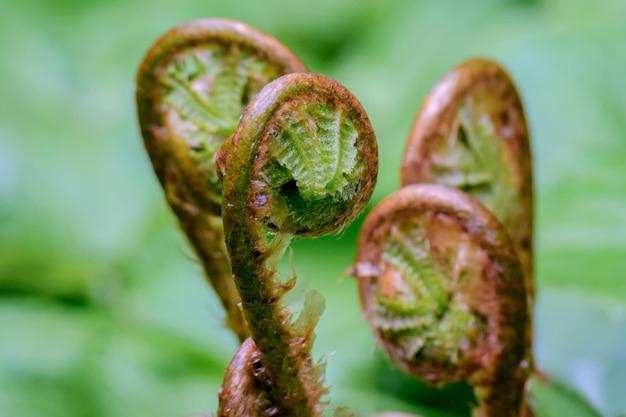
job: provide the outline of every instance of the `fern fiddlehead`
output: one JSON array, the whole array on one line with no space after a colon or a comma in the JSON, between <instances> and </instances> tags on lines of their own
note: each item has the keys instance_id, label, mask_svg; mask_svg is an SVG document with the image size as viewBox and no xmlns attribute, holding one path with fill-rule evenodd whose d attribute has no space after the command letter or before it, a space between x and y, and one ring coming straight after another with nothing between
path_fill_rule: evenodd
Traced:
<instances>
[{"instance_id":1,"label":"fern fiddlehead","mask_svg":"<svg viewBox=\"0 0 626 417\"><path fill-rule=\"evenodd\" d=\"M257 365L266 381L265 394L274 416L320 416L324 407L320 397L326 392L322 385L323 370L310 358L314 327L323 307L321 297L314 292L307 293L305 308L296 321L292 323L291 314L280 301L284 293L293 286L293 282L281 283L277 276L277 264L294 236L314 237L338 232L363 211L373 190L377 174L377 143L367 115L355 97L344 87L321 74L288 74L268 84L248 106L235 133L224 145L218 154L217 163L223 179L223 212L226 241L232 264L233 275L241 296L243 310L256 348L240 352L248 364L254 364L254 352L258 351L259 361ZM230 411L244 406L228 404Z\"/></svg>"},{"instance_id":2,"label":"fern fiddlehead","mask_svg":"<svg viewBox=\"0 0 626 417\"><path fill-rule=\"evenodd\" d=\"M417 115L407 141L401 172L402 186L417 183L435 183L461 189L479 199L503 224L510 235L524 270L529 293L533 294L532 230L533 224L533 191L531 158L527 127L521 102L515 87L507 73L496 63L482 59L473 59L463 63L452 70L433 88Z\"/></svg>"},{"instance_id":3,"label":"fern fiddlehead","mask_svg":"<svg viewBox=\"0 0 626 417\"><path fill-rule=\"evenodd\" d=\"M499 222L478 200L456 189L430 184L420 184L405 187L388 197L371 212L362 229L357 257L353 272L359 280L360 297L368 320L372 325L376 338L393 361L406 371L430 383L441 384L465 380L473 385L478 404L474 411L474 417L516 417L522 415L527 381L531 368L527 342L529 338L527 295L522 268L507 233Z\"/></svg>"},{"instance_id":4,"label":"fern fiddlehead","mask_svg":"<svg viewBox=\"0 0 626 417\"><path fill-rule=\"evenodd\" d=\"M215 155L222 144L235 130L240 116L248 102L269 82L286 73L307 70L303 63L284 46L272 37L242 23L223 19L200 19L177 26L161 37L148 51L138 71L136 96L141 132L155 171L165 192L166 199L179 220L180 225L199 258L210 282L227 312L227 326L243 341L248 335L246 324L238 307L239 298L232 279L226 251L221 216L221 185L215 169Z\"/></svg>"}]
</instances>

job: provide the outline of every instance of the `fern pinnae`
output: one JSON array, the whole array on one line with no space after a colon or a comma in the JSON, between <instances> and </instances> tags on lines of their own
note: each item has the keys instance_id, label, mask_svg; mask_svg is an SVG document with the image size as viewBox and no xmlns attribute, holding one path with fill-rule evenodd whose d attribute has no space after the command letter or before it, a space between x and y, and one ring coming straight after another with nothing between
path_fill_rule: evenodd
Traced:
<instances>
[{"instance_id":1,"label":"fern pinnae","mask_svg":"<svg viewBox=\"0 0 626 417\"><path fill-rule=\"evenodd\" d=\"M193 91L188 82L178 74L175 73L170 76L170 80L165 83L172 88L172 93L165 98L165 103L170 104L177 112L183 120L188 120L192 121L194 125L202 127L209 133L215 133L225 126L225 122L220 120L218 115L214 113L197 92Z\"/></svg>"},{"instance_id":2,"label":"fern pinnae","mask_svg":"<svg viewBox=\"0 0 626 417\"><path fill-rule=\"evenodd\" d=\"M346 173L356 169L357 165L357 161L354 149L355 143L358 137L357 132L353 124L344 115L340 115L337 122L338 124L336 134L338 138L336 150L336 169L331 174L330 185L331 192L335 192L347 185L348 181Z\"/></svg>"},{"instance_id":3,"label":"fern pinnae","mask_svg":"<svg viewBox=\"0 0 626 417\"><path fill-rule=\"evenodd\" d=\"M231 128L230 134L234 130L231 126L235 126L238 121L239 116L243 110L243 105L241 101L247 82L247 78L246 68L249 64L249 58L240 58L241 52L236 49L234 53L226 58L221 67L215 75L215 80L212 100L215 104L216 113L221 115Z\"/></svg>"},{"instance_id":4,"label":"fern pinnae","mask_svg":"<svg viewBox=\"0 0 626 417\"><path fill-rule=\"evenodd\" d=\"M440 308L446 303L445 290L446 286L443 278L434 265L428 255L424 250L425 240L414 241L409 238L400 240L396 238L389 244L388 248L385 252L387 261L392 265L400 268L405 273L402 275L408 277L407 281L411 288L420 294L420 298L430 300ZM418 247L418 242L421 243Z\"/></svg>"},{"instance_id":5,"label":"fern pinnae","mask_svg":"<svg viewBox=\"0 0 626 417\"><path fill-rule=\"evenodd\" d=\"M430 290L417 276L422 273L419 269L415 267L415 263L410 260L410 256L405 256L399 244L389 244L385 252L385 261L387 265L395 270L400 271L401 280L396 280L398 291L393 294L393 298L407 297L409 293L415 302L429 303L434 306L438 304L432 295ZM386 294L382 293L380 299L387 299ZM405 279L406 275L416 279Z\"/></svg>"}]
</instances>

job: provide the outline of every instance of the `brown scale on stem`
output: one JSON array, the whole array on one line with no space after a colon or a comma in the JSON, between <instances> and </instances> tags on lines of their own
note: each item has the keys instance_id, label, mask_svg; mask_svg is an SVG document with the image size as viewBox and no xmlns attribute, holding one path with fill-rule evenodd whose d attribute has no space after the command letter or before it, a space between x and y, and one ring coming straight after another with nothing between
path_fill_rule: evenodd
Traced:
<instances>
[{"instance_id":1,"label":"brown scale on stem","mask_svg":"<svg viewBox=\"0 0 626 417\"><path fill-rule=\"evenodd\" d=\"M215 290L227 314L226 325L243 341L249 333L238 305L240 300L231 277L231 271L225 246L221 214L221 185L215 169L215 155L222 144L235 130L240 116L248 102L269 82L286 73L308 70L300 60L274 38L242 23L223 19L200 19L177 26L158 39L145 56L138 71L136 96L141 132L156 174L165 192L166 198L203 267L208 280Z\"/></svg>"},{"instance_id":2,"label":"brown scale on stem","mask_svg":"<svg viewBox=\"0 0 626 417\"><path fill-rule=\"evenodd\" d=\"M527 294L522 268L508 235L498 220L475 198L456 189L437 185L421 184L407 186L388 197L371 212L362 229L356 262L352 272L358 279L362 305L379 343L394 362L407 372L435 385L466 380L473 386L478 403L473 412L474 417L517 417L529 412L525 400L531 365L529 338Z\"/></svg>"},{"instance_id":3,"label":"brown scale on stem","mask_svg":"<svg viewBox=\"0 0 626 417\"><path fill-rule=\"evenodd\" d=\"M323 386L323 368L311 358L314 328L323 308L322 297L311 291L307 293L304 310L295 322L280 299L293 286L294 282L283 283L278 280L277 264L294 236L315 237L339 232L364 210L373 190L377 174L377 144L368 117L358 101L345 87L321 74L288 74L267 85L248 106L234 135L227 141L218 154L217 163L223 179L223 213L227 248L230 255L234 278L241 296L243 310L260 357L264 377L268 381L265 393L273 416L322 416L324 405L321 399L326 390Z\"/></svg>"}]
</instances>

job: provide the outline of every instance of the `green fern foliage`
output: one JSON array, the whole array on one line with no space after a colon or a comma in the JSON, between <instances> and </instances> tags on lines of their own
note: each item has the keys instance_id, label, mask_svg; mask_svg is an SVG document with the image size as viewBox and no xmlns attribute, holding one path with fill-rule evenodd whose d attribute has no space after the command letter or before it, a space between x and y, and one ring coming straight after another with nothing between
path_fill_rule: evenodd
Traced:
<instances>
[{"instance_id":1,"label":"green fern foliage","mask_svg":"<svg viewBox=\"0 0 626 417\"><path fill-rule=\"evenodd\" d=\"M396 348L404 352L404 357L411 357L418 361L422 358L433 359L441 363L456 363L460 360L461 352L470 346L475 345L484 327L484 320L472 310L462 296L454 296L459 282L453 282L453 276L450 265L438 263L433 260L430 250L430 243L419 225L412 224L394 229L389 235L383 253L384 265L378 291L378 306L374 322L380 332L393 342Z\"/></svg>"},{"instance_id":2,"label":"green fern foliage","mask_svg":"<svg viewBox=\"0 0 626 417\"><path fill-rule=\"evenodd\" d=\"M357 150L355 143L358 135L353 123L339 112L328 108L319 103L311 104L304 102L290 103L290 108L286 110L280 128L280 132L276 146L276 158L280 165L288 170L296 184L303 199L311 201L323 199L340 191L348 185L350 173L354 170L357 162Z\"/></svg>"}]
</instances>

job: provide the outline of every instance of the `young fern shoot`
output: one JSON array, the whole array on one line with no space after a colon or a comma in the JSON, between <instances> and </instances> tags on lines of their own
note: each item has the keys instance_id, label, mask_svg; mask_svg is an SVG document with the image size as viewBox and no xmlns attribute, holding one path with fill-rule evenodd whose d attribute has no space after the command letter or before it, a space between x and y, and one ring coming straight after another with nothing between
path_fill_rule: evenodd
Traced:
<instances>
[{"instance_id":1,"label":"young fern shoot","mask_svg":"<svg viewBox=\"0 0 626 417\"><path fill-rule=\"evenodd\" d=\"M166 199L176 215L181 227L202 264L209 282L213 286L227 313L227 326L243 341L249 333L238 305L240 300L231 276L231 271L225 246L221 214L221 185L215 169L215 156L221 145L235 131L241 114L248 103L267 83L287 73L307 70L297 57L275 39L265 33L241 23L224 19L199 19L177 26L158 39L145 56L138 71L136 98L142 136L157 176L165 192Z\"/></svg>"},{"instance_id":2,"label":"young fern shoot","mask_svg":"<svg viewBox=\"0 0 626 417\"><path fill-rule=\"evenodd\" d=\"M511 238L523 268L529 295L533 296L533 257L532 253L533 221L533 198L532 165L528 131L520 98L510 77L497 63L483 59L471 59L459 65L446 74L443 78L431 91L419 111L407 140L401 171L401 186L418 183L435 183L461 189L479 199L504 225Z\"/></svg>"},{"instance_id":3,"label":"young fern shoot","mask_svg":"<svg viewBox=\"0 0 626 417\"><path fill-rule=\"evenodd\" d=\"M405 371L423 380L437 385L464 380L472 384L478 404L473 411L473 417L517 417L524 415L526 387L531 368L528 345L529 318L523 270L506 231L500 223L478 200L456 189L438 185L420 184L405 187L388 197L371 212L363 227L353 274L358 278L361 302L379 343L394 362Z\"/></svg>"},{"instance_id":4,"label":"young fern shoot","mask_svg":"<svg viewBox=\"0 0 626 417\"><path fill-rule=\"evenodd\" d=\"M254 369L263 380L265 396L253 395L255 405L226 404L228 395L220 408L220 415L238 415L231 410L270 410L270 415L307 417L323 415L323 369L312 361L311 354L314 327L323 309L323 300L313 291L308 292L303 312L295 322L281 300L295 282L282 283L278 279L277 264L294 236L315 237L339 232L364 210L374 188L378 167L376 139L367 115L358 100L344 87L323 75L300 73L285 75L267 85L248 106L234 135L224 144L217 157L218 170L223 177L223 193L222 208L227 248L230 255L234 280L241 296L242 306L255 346L248 346L239 352L248 371L238 371L229 381L241 382L234 386L245 385Z\"/></svg>"}]
</instances>

